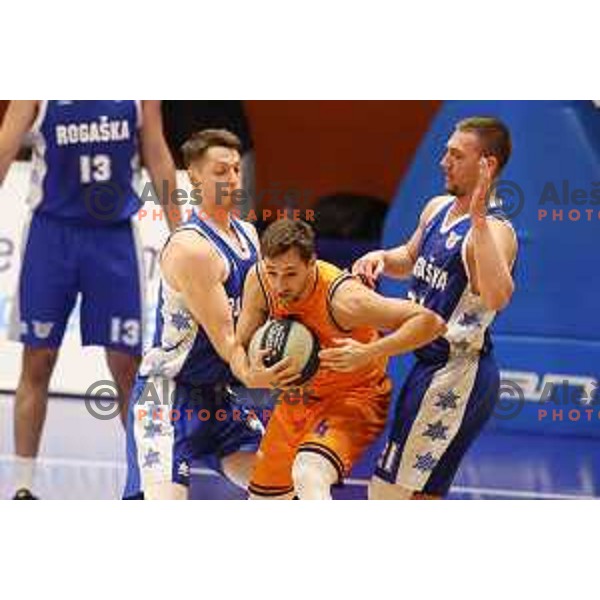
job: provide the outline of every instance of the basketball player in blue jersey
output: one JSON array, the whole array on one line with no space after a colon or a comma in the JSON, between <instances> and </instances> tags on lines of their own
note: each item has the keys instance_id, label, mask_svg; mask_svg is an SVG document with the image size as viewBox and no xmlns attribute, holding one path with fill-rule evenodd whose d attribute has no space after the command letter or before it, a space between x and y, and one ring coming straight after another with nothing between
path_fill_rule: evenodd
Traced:
<instances>
[{"instance_id":1,"label":"basketball player in blue jersey","mask_svg":"<svg viewBox=\"0 0 600 600\"><path fill-rule=\"evenodd\" d=\"M162 251L160 262L161 284L153 346L143 358L131 399L127 435L128 475L124 495L125 499L187 499L192 461L201 458L207 458L235 483L245 488L260 439L260 424L236 416L232 404L228 402L226 389L234 380L228 365L234 346L234 325L239 314L244 278L257 259L258 240L253 226L234 217L233 191L240 189L240 140L227 130L205 130L196 134L184 144L182 150L192 185L202 198L200 209L170 237Z\"/></svg>"},{"instance_id":2,"label":"basketball player in blue jersey","mask_svg":"<svg viewBox=\"0 0 600 600\"><path fill-rule=\"evenodd\" d=\"M83 345L96 345L105 347L108 366L118 388L123 420L127 415L126 406L141 353L144 278L141 250L133 218L140 205L134 186L139 173L139 153L148 170L160 200L166 204L175 185L175 168L163 135L159 101L12 101L6 113L0 133L0 183L5 176L26 134L30 134L33 144L33 164L28 202L31 209L24 232L21 272L12 315L10 338L23 343L22 369L16 395L14 423L16 452L16 499L35 499L31 492L34 467L46 414L48 387L68 320L77 298L81 294L81 337ZM167 209L166 213L175 227L176 217Z\"/></svg>"},{"instance_id":3,"label":"basketball player in blue jersey","mask_svg":"<svg viewBox=\"0 0 600 600\"><path fill-rule=\"evenodd\" d=\"M459 122L449 141L441 164L446 176L447 195L434 198L425 206L416 231L406 244L390 250L370 252L355 263L353 270L373 285L380 274L398 278L410 277L409 297L436 312L447 321L447 333L415 352L416 362L401 389L388 442L378 462L369 490L369 497L376 499L436 498L447 494L462 458L491 415L499 392L499 371L493 355L489 328L497 312L508 306L514 289L512 269L517 253L517 239L512 226L502 213L500 199L488 197L491 186L510 157L511 141L507 127L495 118L473 117ZM335 351L339 366L352 362L352 347Z\"/></svg>"}]
</instances>

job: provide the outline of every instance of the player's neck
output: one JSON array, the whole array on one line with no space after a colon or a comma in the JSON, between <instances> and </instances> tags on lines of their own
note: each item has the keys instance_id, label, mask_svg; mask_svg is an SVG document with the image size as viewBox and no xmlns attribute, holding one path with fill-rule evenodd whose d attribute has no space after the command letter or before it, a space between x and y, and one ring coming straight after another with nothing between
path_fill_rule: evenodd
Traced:
<instances>
[{"instance_id":1,"label":"player's neck","mask_svg":"<svg viewBox=\"0 0 600 600\"><path fill-rule=\"evenodd\" d=\"M470 208L471 199L470 195L465 195L461 196L456 196L451 208L452 215L458 218L468 213Z\"/></svg>"},{"instance_id":2,"label":"player's neck","mask_svg":"<svg viewBox=\"0 0 600 600\"><path fill-rule=\"evenodd\" d=\"M211 223L215 227L221 230L225 233L229 232L231 225L231 213L219 206L210 207L204 206L202 212L204 215Z\"/></svg>"}]
</instances>

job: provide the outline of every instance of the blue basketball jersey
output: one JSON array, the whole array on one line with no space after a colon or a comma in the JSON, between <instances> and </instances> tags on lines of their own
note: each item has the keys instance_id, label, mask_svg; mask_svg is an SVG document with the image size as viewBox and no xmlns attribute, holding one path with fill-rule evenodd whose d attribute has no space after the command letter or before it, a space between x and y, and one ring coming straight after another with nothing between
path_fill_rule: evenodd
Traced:
<instances>
[{"instance_id":1,"label":"blue basketball jersey","mask_svg":"<svg viewBox=\"0 0 600 600\"><path fill-rule=\"evenodd\" d=\"M139 101L41 101L31 133L33 145L33 165L29 203L35 211L63 219L90 224L103 224L124 221L136 213L139 207L139 199L135 190L140 171L138 153L138 130L141 125L141 109Z\"/></svg>"},{"instance_id":2,"label":"blue basketball jersey","mask_svg":"<svg viewBox=\"0 0 600 600\"><path fill-rule=\"evenodd\" d=\"M448 214L453 204L454 198L450 197L438 210L426 225L418 256L414 265L408 293L409 298L436 312L447 321L447 333L416 352L417 358L437 362L447 360L450 355L465 354L487 354L492 348L489 328L496 313L485 307L480 296L473 293L470 289L466 263L466 251L471 221L468 214L461 217L448 224ZM498 206L489 209L488 217L508 222L500 207Z\"/></svg>"},{"instance_id":3,"label":"blue basketball jersey","mask_svg":"<svg viewBox=\"0 0 600 600\"><path fill-rule=\"evenodd\" d=\"M212 345L206 332L195 320L183 301L182 295L171 288L163 278L161 282L156 319L156 326L153 346L144 357L140 370L140 376L162 376L174 380L178 383L198 385L213 384L233 381L233 377L227 363L223 361ZM256 243L251 237L251 225L232 217L231 223L243 247L243 252L224 238L213 225L194 214L179 230L192 230L208 240L222 258L228 271L224 285L235 323L239 315L244 282L249 269L256 263L258 254ZM198 272L197 277L202 278L204 273Z\"/></svg>"}]
</instances>

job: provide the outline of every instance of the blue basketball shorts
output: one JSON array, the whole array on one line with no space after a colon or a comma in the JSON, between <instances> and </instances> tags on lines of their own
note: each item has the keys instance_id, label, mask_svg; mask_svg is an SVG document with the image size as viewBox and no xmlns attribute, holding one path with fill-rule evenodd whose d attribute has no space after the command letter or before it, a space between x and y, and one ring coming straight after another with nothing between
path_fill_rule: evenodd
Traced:
<instances>
[{"instance_id":1,"label":"blue basketball shorts","mask_svg":"<svg viewBox=\"0 0 600 600\"><path fill-rule=\"evenodd\" d=\"M58 348L61 344L70 315L80 294L80 331L82 344L102 346L140 356L143 339L143 302L144 280L142 252L135 223L131 221L102 226L84 225L63 220L37 212L32 214L22 239L22 259L18 285L13 304L9 334L11 339L32 347Z\"/></svg>"},{"instance_id":2,"label":"blue basketball shorts","mask_svg":"<svg viewBox=\"0 0 600 600\"><path fill-rule=\"evenodd\" d=\"M163 377L142 377L138 375L130 399L127 430L127 479L123 496L126 500L142 498L144 490L148 484L173 483L189 486L192 463L197 459L202 461L219 472L222 458L239 451L257 452L262 436L262 431L256 427L260 412L253 413L234 403L225 386L185 385Z\"/></svg>"},{"instance_id":3,"label":"blue basketball shorts","mask_svg":"<svg viewBox=\"0 0 600 600\"><path fill-rule=\"evenodd\" d=\"M405 489L436 496L446 496L463 457L471 444L481 431L493 412L499 393L499 371L492 353L483 356L469 357L452 357L441 363L433 363L417 360L400 391L387 443L378 461L375 471L375 478L398 485Z\"/></svg>"}]
</instances>

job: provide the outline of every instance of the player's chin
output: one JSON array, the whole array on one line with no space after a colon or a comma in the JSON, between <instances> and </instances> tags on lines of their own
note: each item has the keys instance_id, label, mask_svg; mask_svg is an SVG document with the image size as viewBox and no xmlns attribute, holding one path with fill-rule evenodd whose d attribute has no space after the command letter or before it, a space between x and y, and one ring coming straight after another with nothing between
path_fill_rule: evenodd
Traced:
<instances>
[{"instance_id":1,"label":"player's chin","mask_svg":"<svg viewBox=\"0 0 600 600\"><path fill-rule=\"evenodd\" d=\"M226 194L224 194L220 200L220 207L223 211L230 212L234 211L234 210L238 209L237 205L233 202L230 196Z\"/></svg>"}]
</instances>

